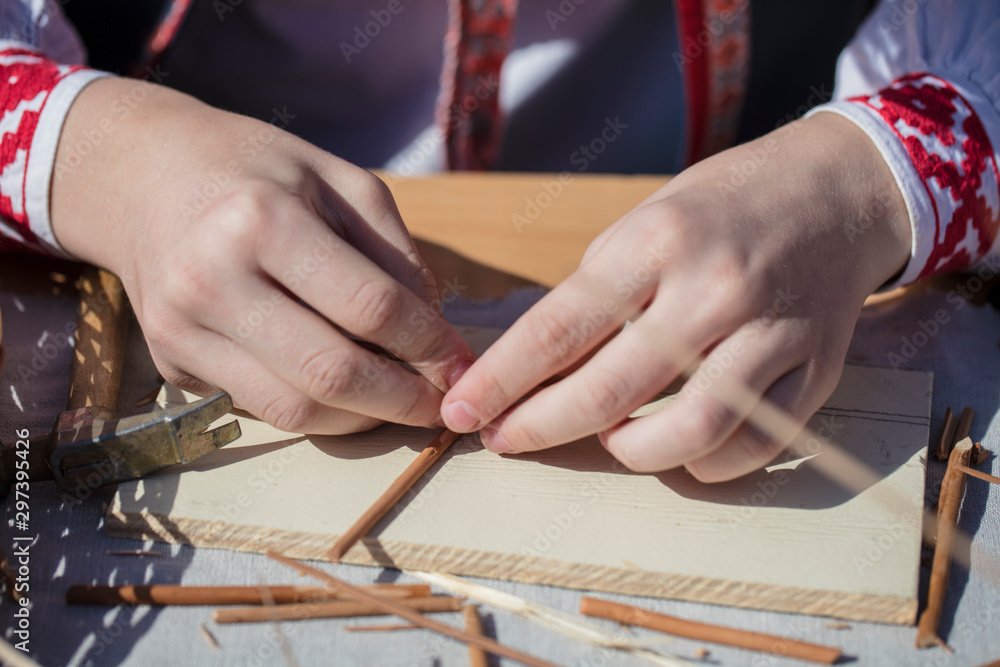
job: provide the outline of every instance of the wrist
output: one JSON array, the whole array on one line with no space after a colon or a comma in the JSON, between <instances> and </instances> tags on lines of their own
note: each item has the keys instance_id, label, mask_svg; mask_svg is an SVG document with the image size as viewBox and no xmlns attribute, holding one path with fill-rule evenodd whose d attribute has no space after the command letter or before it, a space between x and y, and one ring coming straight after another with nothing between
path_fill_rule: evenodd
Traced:
<instances>
[{"instance_id":1,"label":"wrist","mask_svg":"<svg viewBox=\"0 0 1000 667\"><path fill-rule=\"evenodd\" d=\"M52 178L50 211L53 233L63 249L75 259L104 267L124 277L135 241L145 224L164 205L158 196L175 176L163 167L173 146L167 131L178 118L186 119L204 105L182 94L150 83L120 78L105 78L92 83L82 90L74 101L66 117L59 139Z\"/></svg>"},{"instance_id":2,"label":"wrist","mask_svg":"<svg viewBox=\"0 0 1000 667\"><path fill-rule=\"evenodd\" d=\"M807 144L814 146L818 159L813 160L812 178L823 186L820 192L821 202L843 233L846 251L858 258L867 293L875 291L888 283L904 269L910 257L912 242L912 233L909 213L893 174L878 149L865 132L851 121L832 113L819 113L797 122L805 132Z\"/></svg>"}]
</instances>

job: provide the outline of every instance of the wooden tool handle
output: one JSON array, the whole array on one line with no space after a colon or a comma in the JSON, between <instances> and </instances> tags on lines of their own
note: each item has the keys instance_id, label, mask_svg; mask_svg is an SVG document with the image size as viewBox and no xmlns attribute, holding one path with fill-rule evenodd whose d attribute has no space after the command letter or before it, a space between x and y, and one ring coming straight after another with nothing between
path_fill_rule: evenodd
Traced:
<instances>
[{"instance_id":1,"label":"wooden tool handle","mask_svg":"<svg viewBox=\"0 0 1000 667\"><path fill-rule=\"evenodd\" d=\"M115 275L97 267L87 267L79 278L80 299L67 410L72 411L91 406L105 408L113 413L116 411L122 371L128 322L128 302L122 283Z\"/></svg>"}]
</instances>

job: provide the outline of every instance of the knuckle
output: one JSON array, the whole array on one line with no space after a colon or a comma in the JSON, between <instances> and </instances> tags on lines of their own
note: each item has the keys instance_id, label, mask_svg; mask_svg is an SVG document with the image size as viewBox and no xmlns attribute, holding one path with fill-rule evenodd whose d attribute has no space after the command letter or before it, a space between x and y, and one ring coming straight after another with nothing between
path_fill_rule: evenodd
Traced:
<instances>
[{"instance_id":1,"label":"knuckle","mask_svg":"<svg viewBox=\"0 0 1000 667\"><path fill-rule=\"evenodd\" d=\"M360 362L359 355L349 350L333 349L322 351L311 356L301 366L301 383L310 396L323 403L330 404L341 401L349 395L360 371Z\"/></svg>"},{"instance_id":2,"label":"knuckle","mask_svg":"<svg viewBox=\"0 0 1000 667\"><path fill-rule=\"evenodd\" d=\"M782 442L760 429L748 423L734 438L736 446L743 450L745 457L757 467L763 466L787 446L788 442Z\"/></svg>"},{"instance_id":3,"label":"knuckle","mask_svg":"<svg viewBox=\"0 0 1000 667\"><path fill-rule=\"evenodd\" d=\"M278 398L268 403L260 415L264 421L278 429L286 432L299 433L308 431L315 421L319 406L316 402L303 396L288 395Z\"/></svg>"},{"instance_id":4,"label":"knuckle","mask_svg":"<svg viewBox=\"0 0 1000 667\"><path fill-rule=\"evenodd\" d=\"M243 181L210 205L206 210L206 216L221 230L228 232L230 236L241 237L245 234L256 231L261 223L269 218L268 214L273 197L272 186L253 179Z\"/></svg>"},{"instance_id":5,"label":"knuckle","mask_svg":"<svg viewBox=\"0 0 1000 667\"><path fill-rule=\"evenodd\" d=\"M676 422L673 429L677 445L689 455L695 455L706 447L716 442L723 431L727 430L733 416L732 410L724 404L716 400L701 401L696 408L683 412L680 419Z\"/></svg>"},{"instance_id":6,"label":"knuckle","mask_svg":"<svg viewBox=\"0 0 1000 667\"><path fill-rule=\"evenodd\" d=\"M610 422L615 422L624 417L629 411L633 395L631 382L618 372L602 369L596 377L590 378L586 384L579 406L581 413L599 423L598 428L602 428Z\"/></svg>"},{"instance_id":7,"label":"knuckle","mask_svg":"<svg viewBox=\"0 0 1000 667\"><path fill-rule=\"evenodd\" d=\"M575 347L582 345L582 341L576 342L575 337L576 332L570 323L571 314L566 308L551 306L549 308L541 309L529 320L531 337L547 357L557 364L564 364L569 362L574 356Z\"/></svg>"},{"instance_id":8,"label":"knuckle","mask_svg":"<svg viewBox=\"0 0 1000 667\"><path fill-rule=\"evenodd\" d=\"M399 424L412 423L419 415L420 409L423 405L424 394L419 391L405 392L406 399L393 417L391 421Z\"/></svg>"},{"instance_id":9,"label":"knuckle","mask_svg":"<svg viewBox=\"0 0 1000 667\"><path fill-rule=\"evenodd\" d=\"M361 170L357 183L358 194L366 200L377 202L384 204L393 202L394 200L389 187L383 180L374 174L366 170Z\"/></svg>"},{"instance_id":10,"label":"knuckle","mask_svg":"<svg viewBox=\"0 0 1000 667\"><path fill-rule=\"evenodd\" d=\"M410 265L414 267L411 275L409 284L415 287L418 295L422 297L425 301L433 302L437 301L439 308L443 297L438 293L437 286L437 282L431 269L425 264L417 251L407 255L407 260Z\"/></svg>"},{"instance_id":11,"label":"knuckle","mask_svg":"<svg viewBox=\"0 0 1000 667\"><path fill-rule=\"evenodd\" d=\"M173 318L168 313L168 309L163 306L161 302L144 301L141 310L136 312L136 316L141 326L143 334L153 354L175 338L171 334L177 328Z\"/></svg>"},{"instance_id":12,"label":"knuckle","mask_svg":"<svg viewBox=\"0 0 1000 667\"><path fill-rule=\"evenodd\" d=\"M477 381L484 390L477 396L478 400L474 403L477 407L477 411L484 420L491 421L505 411L514 401L515 397L514 392L505 387L501 379L490 366L480 366L478 371L480 374Z\"/></svg>"},{"instance_id":13,"label":"knuckle","mask_svg":"<svg viewBox=\"0 0 1000 667\"><path fill-rule=\"evenodd\" d=\"M203 305L213 302L218 295L220 282L216 274L216 263L204 260L200 253L182 254L174 253L170 263L172 269L164 273L162 278L164 303L175 310L183 312L198 312ZM155 310L156 304L149 304Z\"/></svg>"},{"instance_id":14,"label":"knuckle","mask_svg":"<svg viewBox=\"0 0 1000 667\"><path fill-rule=\"evenodd\" d=\"M350 297L347 307L350 319L344 326L357 335L364 337L382 332L393 323L400 313L404 303L403 289L399 284L388 281L368 281L359 286Z\"/></svg>"},{"instance_id":15,"label":"knuckle","mask_svg":"<svg viewBox=\"0 0 1000 667\"><path fill-rule=\"evenodd\" d=\"M462 339L440 314L425 305L418 304L417 309L413 310L406 321L399 317L400 327L393 332L392 340L384 345L385 349L422 369L424 364L448 361L462 345Z\"/></svg>"}]
</instances>

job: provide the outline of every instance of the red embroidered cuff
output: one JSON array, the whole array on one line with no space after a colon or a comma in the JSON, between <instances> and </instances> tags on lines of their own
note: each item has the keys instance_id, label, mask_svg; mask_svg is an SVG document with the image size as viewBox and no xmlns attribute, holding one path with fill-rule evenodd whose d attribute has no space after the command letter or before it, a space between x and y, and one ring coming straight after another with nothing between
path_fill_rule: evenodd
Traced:
<instances>
[{"instance_id":1,"label":"red embroidered cuff","mask_svg":"<svg viewBox=\"0 0 1000 667\"><path fill-rule=\"evenodd\" d=\"M49 196L56 149L63 122L73 100L84 86L102 73L75 66L57 64L39 53L22 48L0 46L0 251L24 249L54 255L64 255L52 233L49 215Z\"/></svg>"},{"instance_id":2,"label":"red embroidered cuff","mask_svg":"<svg viewBox=\"0 0 1000 667\"><path fill-rule=\"evenodd\" d=\"M850 119L867 132L885 158L896 179L907 205L913 232L913 243L910 262L894 287L944 273L968 270L987 255L993 247L1000 224L1000 173L990 134L999 137L1000 121L991 102L976 88L929 73L914 73L901 77L879 92L817 107L814 111L833 111Z\"/></svg>"}]
</instances>

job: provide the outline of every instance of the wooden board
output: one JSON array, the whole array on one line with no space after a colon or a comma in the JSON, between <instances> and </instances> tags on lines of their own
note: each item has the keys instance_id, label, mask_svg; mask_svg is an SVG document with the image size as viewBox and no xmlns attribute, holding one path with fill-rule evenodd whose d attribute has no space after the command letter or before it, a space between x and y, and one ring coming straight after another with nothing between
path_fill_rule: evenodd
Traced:
<instances>
[{"instance_id":1,"label":"wooden board","mask_svg":"<svg viewBox=\"0 0 1000 667\"><path fill-rule=\"evenodd\" d=\"M932 379L930 373L847 366L838 390L811 423L877 471L880 481L859 493L848 493L821 477L809 459L784 462L731 483L704 486L681 470L654 475L633 474L624 469L593 439L531 455L499 457L482 449L474 436L464 436L371 534L348 553L344 562L439 571L569 587L900 624L915 622L921 522ZM432 438L434 432L390 425L352 437L307 437L281 432L253 420L241 419L244 435L241 440L179 471L120 486L108 515L108 534L254 552L274 549L294 557L324 560L327 550ZM172 387L164 396L171 401L189 400Z\"/></svg>"},{"instance_id":2,"label":"wooden board","mask_svg":"<svg viewBox=\"0 0 1000 667\"><path fill-rule=\"evenodd\" d=\"M630 176L570 173L563 176L553 173L497 173L453 172L402 179L385 172L378 172L391 190L404 221L413 236L450 248L473 260L546 286L553 286L569 276L577 267L591 241L605 229L669 181L670 176Z\"/></svg>"}]
</instances>

